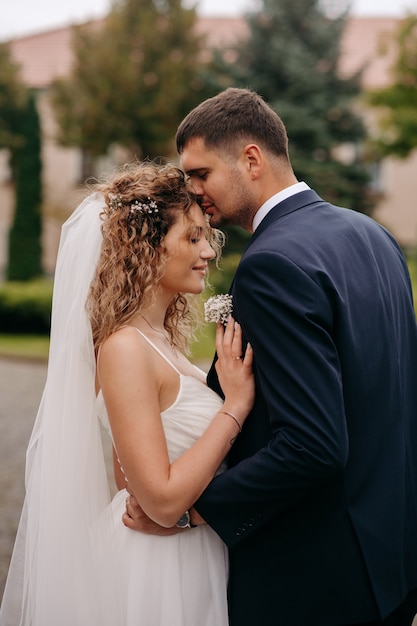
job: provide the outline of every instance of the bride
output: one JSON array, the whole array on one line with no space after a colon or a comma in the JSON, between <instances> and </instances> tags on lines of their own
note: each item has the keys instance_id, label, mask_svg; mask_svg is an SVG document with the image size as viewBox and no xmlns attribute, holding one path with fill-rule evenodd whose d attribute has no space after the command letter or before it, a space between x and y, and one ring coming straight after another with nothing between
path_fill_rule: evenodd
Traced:
<instances>
[{"instance_id":1,"label":"bride","mask_svg":"<svg viewBox=\"0 0 417 626\"><path fill-rule=\"evenodd\" d=\"M224 395L224 401L205 385L205 375L184 356L192 330L190 298L184 294L200 294L204 287L208 263L220 248L220 233L210 228L181 171L172 165L140 164L118 173L85 200L63 226L55 277L48 376L27 453L26 496L0 614L0 626L227 626L227 549L209 526L191 527L188 510L217 472L222 470L222 462L240 431L253 402L252 349L248 346L243 356L241 330L231 318L225 327L219 323L216 330L217 368ZM122 522L127 494L126 485L148 516L167 529L160 537L131 531ZM103 455L99 418L113 442L115 478L119 490L111 502Z\"/></svg>"}]
</instances>

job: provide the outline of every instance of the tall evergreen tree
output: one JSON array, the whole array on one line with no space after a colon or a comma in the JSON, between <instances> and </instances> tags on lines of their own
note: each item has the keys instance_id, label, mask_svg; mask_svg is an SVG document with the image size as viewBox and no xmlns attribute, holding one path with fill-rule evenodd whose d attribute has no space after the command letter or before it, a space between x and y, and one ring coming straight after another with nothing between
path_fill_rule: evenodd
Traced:
<instances>
[{"instance_id":1,"label":"tall evergreen tree","mask_svg":"<svg viewBox=\"0 0 417 626\"><path fill-rule=\"evenodd\" d=\"M29 280L42 274L41 256L42 252L41 245L41 172L42 168L41 157L41 142L39 118L33 93L29 98L25 107L20 113L19 120L20 135L22 139L12 150L11 165L15 181L16 201L13 225L9 235L9 256L7 274L8 280Z\"/></svg>"},{"instance_id":2,"label":"tall evergreen tree","mask_svg":"<svg viewBox=\"0 0 417 626\"><path fill-rule=\"evenodd\" d=\"M349 78L341 77L339 69L341 39L348 12L342 5L337 14L331 14L329 8L335 8L335 4L318 0L261 0L262 9L248 16L249 38L239 49L237 59L230 68L234 84L250 88L260 93L282 118L288 130L292 163L298 179L304 180L330 201L368 213L373 205L367 188L368 174L360 160L358 147L365 137L365 129L362 121L354 111L353 104L360 91L359 74Z\"/></svg>"},{"instance_id":3,"label":"tall evergreen tree","mask_svg":"<svg viewBox=\"0 0 417 626\"><path fill-rule=\"evenodd\" d=\"M69 80L60 80L55 85L53 100L61 130L61 139L64 144L80 146L94 155L103 155L112 144L122 145L140 157L154 157L172 152L176 127L187 111L206 96L199 73L202 41L195 33L196 14L194 10L182 8L181 0L116 0L108 17L100 28L77 27L74 32L75 65Z\"/></svg>"}]
</instances>

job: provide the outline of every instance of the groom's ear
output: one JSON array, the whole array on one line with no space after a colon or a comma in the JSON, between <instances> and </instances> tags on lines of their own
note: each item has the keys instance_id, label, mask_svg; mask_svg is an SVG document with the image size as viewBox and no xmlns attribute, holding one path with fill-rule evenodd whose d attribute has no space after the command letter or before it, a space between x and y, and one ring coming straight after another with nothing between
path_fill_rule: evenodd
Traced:
<instances>
[{"instance_id":1,"label":"groom's ear","mask_svg":"<svg viewBox=\"0 0 417 626\"><path fill-rule=\"evenodd\" d=\"M241 157L246 170L252 180L257 180L261 174L264 164L264 156L262 151L260 147L256 144L247 144L242 151Z\"/></svg>"}]
</instances>

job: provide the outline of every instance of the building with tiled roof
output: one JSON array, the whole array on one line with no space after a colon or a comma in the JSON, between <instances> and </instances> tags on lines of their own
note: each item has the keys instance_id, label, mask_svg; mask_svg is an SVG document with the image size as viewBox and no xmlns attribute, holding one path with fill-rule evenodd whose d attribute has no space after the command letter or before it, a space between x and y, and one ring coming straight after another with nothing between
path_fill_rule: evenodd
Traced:
<instances>
[{"instance_id":1,"label":"building with tiled roof","mask_svg":"<svg viewBox=\"0 0 417 626\"><path fill-rule=\"evenodd\" d=\"M64 77L69 74L73 57L71 47L71 29L66 27L22 37L11 41L10 46L13 58L21 66L21 76L24 83L31 88L42 89L47 88L55 78Z\"/></svg>"},{"instance_id":2,"label":"building with tiled roof","mask_svg":"<svg viewBox=\"0 0 417 626\"><path fill-rule=\"evenodd\" d=\"M389 65L392 57L383 57L378 54L381 43L385 37L392 35L399 22L398 18L382 17L352 17L347 23L342 41L341 72L347 76L351 75L364 66L363 84L366 89L384 86L389 82ZM13 57L21 66L22 78L28 86L39 89L47 88L53 79L66 76L70 70L72 61L71 40L71 28L64 27L18 38L10 42ZM208 48L233 48L237 41L246 39L248 32L246 21L239 17L203 17L197 21L197 32L206 37ZM97 19L92 25L99 27L102 21Z\"/></svg>"},{"instance_id":3,"label":"building with tiled roof","mask_svg":"<svg viewBox=\"0 0 417 626\"><path fill-rule=\"evenodd\" d=\"M56 142L56 126L48 101L48 87L54 79L68 75L72 65L71 29L66 27L17 38L9 42L13 58L20 64L22 77L25 83L38 91L38 102L43 134L44 235L45 268L49 273L53 272L61 222L79 201L82 166L82 155L78 149L59 147ZM392 35L399 22L399 18L377 17L352 17L348 20L342 41L341 72L348 77L362 68L362 84L364 90L386 86L390 80L390 66L393 60L393 50L384 56L379 53L383 40ZM417 158L415 154L405 161L387 159L379 166L376 184L382 196L374 216L391 230L403 246L410 247L417 244L417 210L414 199L417 195ZM198 19L197 30L206 37L207 49L219 48L232 51L237 41L247 36L247 26L245 20L239 17L206 17ZM7 166L6 154L0 150L0 277L5 270L7 233L11 222L13 202L13 191ZM95 27L100 27L102 20L89 23ZM365 119L373 120L365 111Z\"/></svg>"}]
</instances>

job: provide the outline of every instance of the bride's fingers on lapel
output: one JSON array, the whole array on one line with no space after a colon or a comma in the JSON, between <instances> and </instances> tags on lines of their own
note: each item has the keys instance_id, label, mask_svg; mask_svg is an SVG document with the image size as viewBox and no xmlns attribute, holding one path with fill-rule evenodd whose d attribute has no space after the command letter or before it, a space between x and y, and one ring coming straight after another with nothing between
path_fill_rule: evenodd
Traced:
<instances>
[{"instance_id":1,"label":"bride's fingers on lapel","mask_svg":"<svg viewBox=\"0 0 417 626\"><path fill-rule=\"evenodd\" d=\"M236 322L234 322L233 331L233 338L231 347L231 351L233 360L238 360L243 358L242 351L242 333L240 325Z\"/></svg>"},{"instance_id":2,"label":"bride's fingers on lapel","mask_svg":"<svg viewBox=\"0 0 417 626\"><path fill-rule=\"evenodd\" d=\"M234 334L234 320L231 316L225 326L223 336L221 342L222 346L221 351L222 356L226 357L230 355Z\"/></svg>"},{"instance_id":3,"label":"bride's fingers on lapel","mask_svg":"<svg viewBox=\"0 0 417 626\"><path fill-rule=\"evenodd\" d=\"M254 354L253 353L253 349L250 343L248 341L246 348L243 361L246 366L252 367Z\"/></svg>"}]
</instances>

